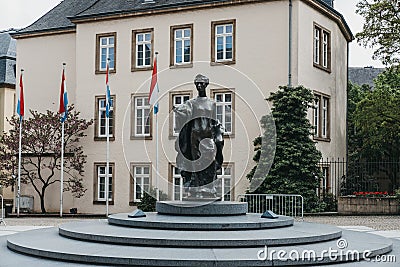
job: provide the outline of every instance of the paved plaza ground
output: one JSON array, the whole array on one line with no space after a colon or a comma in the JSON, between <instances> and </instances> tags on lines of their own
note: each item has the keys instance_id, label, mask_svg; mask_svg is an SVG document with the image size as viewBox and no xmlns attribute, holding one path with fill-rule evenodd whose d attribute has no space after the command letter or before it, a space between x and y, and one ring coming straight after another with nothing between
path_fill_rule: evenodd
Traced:
<instances>
[{"instance_id":1,"label":"paved plaza ground","mask_svg":"<svg viewBox=\"0 0 400 267\"><path fill-rule=\"evenodd\" d=\"M349 267L377 266L388 267L394 267L399 266L400 256L400 216L306 216L303 221L335 225L345 229L375 234L389 238L393 240L393 251L389 254L395 256L395 262L356 262L343 265ZM0 239L2 243L0 247L0 254L5 253L10 253L5 245L5 239L9 235L35 229L58 226L63 223L79 221L97 221L101 220L105 221L107 219L91 218L33 218L25 217L23 218L5 218L7 225L0 224ZM36 266L64 266L66 262L55 262L47 260L34 258L33 261L41 265ZM13 254L14 257L22 262L31 258L23 255ZM79 264L73 264L68 263L68 266L82 266ZM334 264L328 266L344 266L341 264ZM13 264L5 266L15 266ZM42 265L46 263L47 265Z\"/></svg>"},{"instance_id":2,"label":"paved plaza ground","mask_svg":"<svg viewBox=\"0 0 400 267\"><path fill-rule=\"evenodd\" d=\"M400 240L400 216L305 216L303 221L334 225L353 230L371 232L391 238L395 238ZM72 218L30 218L25 217L23 218L7 218L5 219L7 226L0 224L0 236L33 229L58 226L63 223L84 220L86 221L91 220L102 220L102 219Z\"/></svg>"},{"instance_id":3,"label":"paved plaza ground","mask_svg":"<svg viewBox=\"0 0 400 267\"><path fill-rule=\"evenodd\" d=\"M400 215L395 216L305 216L303 221L312 222L326 224L330 224L338 226L363 226L372 228L376 230L388 231L389 230L400 230ZM98 220L100 219L74 218L59 218L55 217L41 218L23 217L25 218L5 218L7 225L12 226L57 226L63 223L76 221L83 220Z\"/></svg>"},{"instance_id":4,"label":"paved plaza ground","mask_svg":"<svg viewBox=\"0 0 400 267\"><path fill-rule=\"evenodd\" d=\"M338 226L352 226L367 227L371 228L375 230L384 231L396 231L396 230L400 232L400 215L395 216L308 216L304 217L304 220L310 222L326 224L330 224Z\"/></svg>"}]
</instances>

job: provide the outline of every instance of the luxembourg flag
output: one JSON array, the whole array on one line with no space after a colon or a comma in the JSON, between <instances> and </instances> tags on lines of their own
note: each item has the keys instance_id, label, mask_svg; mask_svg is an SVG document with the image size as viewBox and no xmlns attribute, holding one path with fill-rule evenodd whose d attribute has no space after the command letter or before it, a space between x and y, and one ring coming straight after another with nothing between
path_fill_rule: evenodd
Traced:
<instances>
[{"instance_id":1,"label":"luxembourg flag","mask_svg":"<svg viewBox=\"0 0 400 267\"><path fill-rule=\"evenodd\" d=\"M150 105L154 105L154 114L157 114L159 109L158 102L157 103L158 98L159 90L157 78L157 54L154 60L154 66L152 74L151 87L150 85L149 101Z\"/></svg>"},{"instance_id":2,"label":"luxembourg flag","mask_svg":"<svg viewBox=\"0 0 400 267\"><path fill-rule=\"evenodd\" d=\"M107 63L106 70L106 117L109 118L110 116L111 103L111 99L110 88L108 83L109 79L109 63Z\"/></svg>"},{"instance_id":3,"label":"luxembourg flag","mask_svg":"<svg viewBox=\"0 0 400 267\"><path fill-rule=\"evenodd\" d=\"M66 118L67 120L68 110L68 99L66 86L65 77L65 68L63 68L61 85L60 100L59 110L59 114L61 114L61 122L65 122Z\"/></svg>"},{"instance_id":4,"label":"luxembourg flag","mask_svg":"<svg viewBox=\"0 0 400 267\"><path fill-rule=\"evenodd\" d=\"M21 122L22 121L24 116L24 100L23 83L23 75L21 71L19 86L20 86L20 91L17 106L17 113L20 117Z\"/></svg>"}]
</instances>

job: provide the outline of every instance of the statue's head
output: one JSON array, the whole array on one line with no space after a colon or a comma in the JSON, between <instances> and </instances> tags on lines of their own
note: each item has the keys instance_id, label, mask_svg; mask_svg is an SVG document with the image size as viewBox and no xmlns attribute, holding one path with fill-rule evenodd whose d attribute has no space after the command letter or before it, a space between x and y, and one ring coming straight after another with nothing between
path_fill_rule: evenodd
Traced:
<instances>
[{"instance_id":1,"label":"statue's head","mask_svg":"<svg viewBox=\"0 0 400 267\"><path fill-rule=\"evenodd\" d=\"M203 90L207 87L209 83L209 79L205 76L201 74L199 74L195 77L194 84L195 84L198 91Z\"/></svg>"}]
</instances>

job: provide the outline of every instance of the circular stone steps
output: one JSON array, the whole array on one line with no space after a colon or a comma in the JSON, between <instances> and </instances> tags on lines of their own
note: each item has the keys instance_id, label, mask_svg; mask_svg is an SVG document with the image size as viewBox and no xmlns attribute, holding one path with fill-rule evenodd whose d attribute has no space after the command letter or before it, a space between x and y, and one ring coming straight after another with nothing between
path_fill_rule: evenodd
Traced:
<instances>
[{"instance_id":1,"label":"circular stone steps","mask_svg":"<svg viewBox=\"0 0 400 267\"><path fill-rule=\"evenodd\" d=\"M288 245L301 244L325 241L341 237L341 230L337 227L325 225L314 225L307 223L295 223L293 227L283 228L251 230L234 230L228 231L224 230L216 231L190 231L190 232L175 230L153 229L118 227L100 221L98 222L76 222L64 224L59 227L59 232L62 236L85 241L94 242L120 244L128 245L165 247L169 246L178 247L253 247L267 245ZM220 218L222 224L225 218Z\"/></svg>"},{"instance_id":2,"label":"circular stone steps","mask_svg":"<svg viewBox=\"0 0 400 267\"><path fill-rule=\"evenodd\" d=\"M247 230L264 229L282 227L292 226L294 222L293 218L285 216L281 216L277 219L271 219L261 218L261 214L251 214L228 216L185 216L163 215L153 212L148 212L146 217L134 218L129 218L127 213L116 214L108 216L108 221L110 224L137 228L149 228L175 230L205 230L209 231L220 230Z\"/></svg>"},{"instance_id":3,"label":"circular stone steps","mask_svg":"<svg viewBox=\"0 0 400 267\"><path fill-rule=\"evenodd\" d=\"M264 256L265 246L246 248L212 248L174 247L134 246L84 242L59 236L57 227L47 229L35 230L9 236L7 242L8 248L14 251L29 255L59 260L94 264L140 266L266 266L289 265L318 265L322 264L348 261L348 257L330 257L326 251L330 249L338 250L343 255L355 252L362 259L362 253L368 250L370 257L390 252L392 248L392 243L389 239L371 234L343 230L341 238L346 240L348 246L342 250L338 249L338 241L334 240L310 244L277 246L268 246L268 255L265 260L259 258ZM291 251L297 251L300 257L294 261L289 258ZM287 252L286 256L278 257L277 253L269 255L273 251L277 252L280 250ZM314 251L315 257L300 256L305 255L310 251ZM312 228L318 228L318 224L308 224Z\"/></svg>"},{"instance_id":4,"label":"circular stone steps","mask_svg":"<svg viewBox=\"0 0 400 267\"><path fill-rule=\"evenodd\" d=\"M36 230L10 235L7 240L7 246L10 250L27 255L68 262L106 265L145 266L230 266L250 266L317 265L353 261L366 255L372 257L390 252L392 248L392 241L386 238L366 233L341 230L337 227L319 224L300 222L295 223L293 218L282 216L276 219L261 218L261 214L254 214L209 216L217 205L228 205L229 213L241 212L242 205L235 203L217 203L202 207L196 211L184 210L183 214L175 215L176 207L172 207L172 215L153 213L146 213L146 217L129 217L129 213L112 215L106 220L68 223L59 227ZM158 206L158 211L171 211L171 205L164 203ZM187 202L178 205L178 210L186 209ZM199 212L203 213L198 215L187 215L191 212Z\"/></svg>"},{"instance_id":5,"label":"circular stone steps","mask_svg":"<svg viewBox=\"0 0 400 267\"><path fill-rule=\"evenodd\" d=\"M159 214L170 215L195 216L224 216L241 215L245 215L248 211L248 206L247 202L220 201L213 201L209 202L199 201L158 201L156 204L156 209Z\"/></svg>"}]
</instances>

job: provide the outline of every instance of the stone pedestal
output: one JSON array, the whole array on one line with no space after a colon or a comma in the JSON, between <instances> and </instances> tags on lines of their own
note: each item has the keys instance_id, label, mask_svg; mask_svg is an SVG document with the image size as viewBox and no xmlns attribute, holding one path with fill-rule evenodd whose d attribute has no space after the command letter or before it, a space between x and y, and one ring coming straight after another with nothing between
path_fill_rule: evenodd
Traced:
<instances>
[{"instance_id":1,"label":"stone pedestal","mask_svg":"<svg viewBox=\"0 0 400 267\"><path fill-rule=\"evenodd\" d=\"M217 201L212 203L196 202L165 202L157 202L157 212L147 213L145 217L129 217L130 213L109 215L108 221L103 220L66 223L57 228L50 228L25 232L8 236L7 245L10 250L27 255L50 259L57 261L64 261L61 266L68 266L70 262L113 266L117 265L136 266L246 266L318 265L350 261L354 258L332 258L326 252L329 248L337 249L340 238L347 241L348 247L341 249L343 256L358 250L361 258L364 251L368 250L371 257L392 251L392 243L389 239L372 234L346 231L334 226L302 222L294 222L293 218L279 215L276 219L262 218L261 214L248 214L246 203ZM27 257L17 263L14 252L1 253L1 263L13 262L14 265L39 266L38 259ZM282 255L264 255L268 251L298 252L299 258L294 260ZM314 251L317 258L310 257L309 251Z\"/></svg>"},{"instance_id":2,"label":"stone pedestal","mask_svg":"<svg viewBox=\"0 0 400 267\"><path fill-rule=\"evenodd\" d=\"M224 216L241 215L245 215L248 211L248 206L246 202L217 201L212 202L192 201L158 201L156 204L156 210L159 214L172 215L200 216Z\"/></svg>"}]
</instances>

